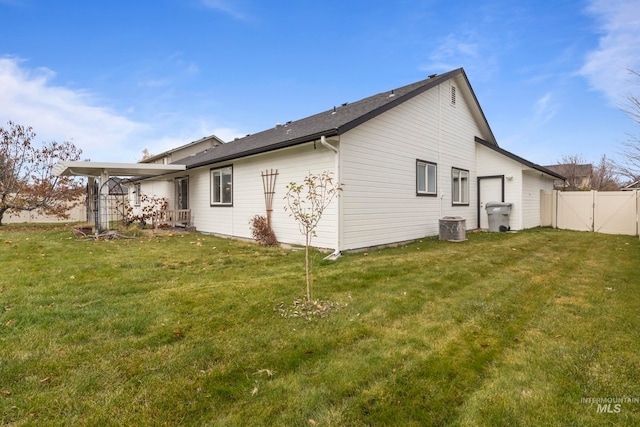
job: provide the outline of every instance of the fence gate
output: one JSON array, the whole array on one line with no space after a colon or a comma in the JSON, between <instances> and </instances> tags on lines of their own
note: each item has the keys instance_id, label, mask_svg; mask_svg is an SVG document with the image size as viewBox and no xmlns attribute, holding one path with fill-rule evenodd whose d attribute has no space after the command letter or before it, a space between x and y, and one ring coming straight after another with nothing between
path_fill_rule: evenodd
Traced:
<instances>
[{"instance_id":1,"label":"fence gate","mask_svg":"<svg viewBox=\"0 0 640 427\"><path fill-rule=\"evenodd\" d=\"M594 210L593 209L594 199L593 192L568 192L557 192L557 219L556 224L557 228L581 231L593 231Z\"/></svg>"},{"instance_id":2,"label":"fence gate","mask_svg":"<svg viewBox=\"0 0 640 427\"><path fill-rule=\"evenodd\" d=\"M541 192L541 225L550 225L558 228L581 231L591 231L609 234L639 235L640 191L615 191L609 192L587 191L564 192L555 190L551 192Z\"/></svg>"},{"instance_id":3,"label":"fence gate","mask_svg":"<svg viewBox=\"0 0 640 427\"><path fill-rule=\"evenodd\" d=\"M626 191L624 192L595 192L594 215L594 231L609 234L637 235L636 204L636 191Z\"/></svg>"}]
</instances>

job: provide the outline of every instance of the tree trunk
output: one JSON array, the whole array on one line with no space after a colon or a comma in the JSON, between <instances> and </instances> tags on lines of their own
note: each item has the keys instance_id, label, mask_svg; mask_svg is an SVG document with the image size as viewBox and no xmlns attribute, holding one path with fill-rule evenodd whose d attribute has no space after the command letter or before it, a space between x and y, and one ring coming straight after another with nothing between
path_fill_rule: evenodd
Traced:
<instances>
[{"instance_id":1,"label":"tree trunk","mask_svg":"<svg viewBox=\"0 0 640 427\"><path fill-rule=\"evenodd\" d=\"M305 256L306 278L307 301L309 304L311 301L311 292L310 279L309 256L309 245L310 241L309 236L309 232L306 233L305 250Z\"/></svg>"}]
</instances>

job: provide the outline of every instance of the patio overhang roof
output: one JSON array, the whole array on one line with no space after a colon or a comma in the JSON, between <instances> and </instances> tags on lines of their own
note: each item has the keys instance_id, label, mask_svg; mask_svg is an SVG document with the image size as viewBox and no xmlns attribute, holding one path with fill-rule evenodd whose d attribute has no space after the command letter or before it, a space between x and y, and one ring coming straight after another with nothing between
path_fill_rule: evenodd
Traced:
<instances>
[{"instance_id":1,"label":"patio overhang roof","mask_svg":"<svg viewBox=\"0 0 640 427\"><path fill-rule=\"evenodd\" d=\"M168 165L164 164L136 163L122 163L100 162L76 161L62 161L55 165L53 169L53 174L57 176L85 176L89 177L112 176L144 176L146 177L162 175L186 170L186 166L173 164Z\"/></svg>"}]
</instances>

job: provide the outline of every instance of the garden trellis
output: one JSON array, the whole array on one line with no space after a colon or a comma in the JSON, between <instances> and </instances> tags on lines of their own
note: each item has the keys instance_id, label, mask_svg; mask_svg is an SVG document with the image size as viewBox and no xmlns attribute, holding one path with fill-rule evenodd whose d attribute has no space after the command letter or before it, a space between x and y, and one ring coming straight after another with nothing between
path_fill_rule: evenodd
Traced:
<instances>
[{"instance_id":1,"label":"garden trellis","mask_svg":"<svg viewBox=\"0 0 640 427\"><path fill-rule=\"evenodd\" d=\"M270 169L272 170L266 170L263 172L261 174L263 185L265 201L266 209L266 213L267 223L270 228L271 226L271 219L273 208L273 197L275 193L275 184L278 173L278 170Z\"/></svg>"}]
</instances>

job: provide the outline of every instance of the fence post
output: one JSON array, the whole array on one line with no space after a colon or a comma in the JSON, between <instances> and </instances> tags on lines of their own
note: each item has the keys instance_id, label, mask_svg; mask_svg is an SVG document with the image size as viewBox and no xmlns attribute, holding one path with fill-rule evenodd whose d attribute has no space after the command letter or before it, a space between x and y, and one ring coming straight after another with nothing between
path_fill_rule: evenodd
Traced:
<instances>
[{"instance_id":1,"label":"fence post","mask_svg":"<svg viewBox=\"0 0 640 427\"><path fill-rule=\"evenodd\" d=\"M553 189L555 190L552 190L552 228L557 228L558 206L558 190Z\"/></svg>"},{"instance_id":2,"label":"fence post","mask_svg":"<svg viewBox=\"0 0 640 427\"><path fill-rule=\"evenodd\" d=\"M639 219L640 211L640 190L636 190L635 192L636 198L636 234L639 235L639 239L640 237L640 223L639 225L640 217Z\"/></svg>"}]
</instances>

